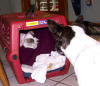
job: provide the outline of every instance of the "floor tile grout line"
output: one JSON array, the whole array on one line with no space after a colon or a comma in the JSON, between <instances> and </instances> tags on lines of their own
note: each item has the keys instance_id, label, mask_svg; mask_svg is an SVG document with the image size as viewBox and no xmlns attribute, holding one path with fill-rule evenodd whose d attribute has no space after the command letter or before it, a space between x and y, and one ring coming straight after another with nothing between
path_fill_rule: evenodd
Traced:
<instances>
[{"instance_id":1,"label":"floor tile grout line","mask_svg":"<svg viewBox=\"0 0 100 86\"><path fill-rule=\"evenodd\" d=\"M52 86L55 86L59 84L61 84L65 85L70 86L70 85L60 82L59 82L54 85Z\"/></svg>"},{"instance_id":2,"label":"floor tile grout line","mask_svg":"<svg viewBox=\"0 0 100 86\"><path fill-rule=\"evenodd\" d=\"M59 83L61 81L57 81L50 79L49 80Z\"/></svg>"},{"instance_id":3,"label":"floor tile grout line","mask_svg":"<svg viewBox=\"0 0 100 86\"><path fill-rule=\"evenodd\" d=\"M48 79L55 82L58 82L54 85L52 86L55 86L60 83L65 85L69 85L67 84L65 84L59 81L54 81L56 80Z\"/></svg>"},{"instance_id":4,"label":"floor tile grout line","mask_svg":"<svg viewBox=\"0 0 100 86\"><path fill-rule=\"evenodd\" d=\"M51 80L57 82L61 82L62 81L66 78L70 77L71 75L76 74L74 72L72 73L61 80L59 81L54 80L49 78L49 80Z\"/></svg>"},{"instance_id":5,"label":"floor tile grout line","mask_svg":"<svg viewBox=\"0 0 100 86\"><path fill-rule=\"evenodd\" d=\"M61 80L60 81L60 82L69 77L74 74L75 74L74 71L73 73L67 76Z\"/></svg>"},{"instance_id":6,"label":"floor tile grout line","mask_svg":"<svg viewBox=\"0 0 100 86\"><path fill-rule=\"evenodd\" d=\"M72 74L71 74L59 81L57 81L50 79L48 79L58 83L54 84L56 85L52 85L55 86L60 83L66 85L71 86L67 84L60 82L74 74L73 72Z\"/></svg>"}]
</instances>

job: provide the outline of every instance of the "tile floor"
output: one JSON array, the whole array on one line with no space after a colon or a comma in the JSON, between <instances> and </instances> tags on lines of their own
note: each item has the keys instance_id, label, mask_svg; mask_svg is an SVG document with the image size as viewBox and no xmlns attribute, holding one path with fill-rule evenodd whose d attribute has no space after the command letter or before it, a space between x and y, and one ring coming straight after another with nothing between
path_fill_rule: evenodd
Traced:
<instances>
[{"instance_id":1,"label":"tile floor","mask_svg":"<svg viewBox=\"0 0 100 86\"><path fill-rule=\"evenodd\" d=\"M1 45L0 48L0 57L3 57L1 58L0 59L2 60L7 76L10 83L10 86L78 86L77 80L75 75L74 72L72 65L71 65L68 73L64 75L60 76L58 76L47 79L45 83L43 84L41 84L37 82L32 82L23 84L19 84L16 79L16 78L9 65L5 57L5 55L1 48ZM2 86L1 80L0 82L0 86Z\"/></svg>"}]
</instances>

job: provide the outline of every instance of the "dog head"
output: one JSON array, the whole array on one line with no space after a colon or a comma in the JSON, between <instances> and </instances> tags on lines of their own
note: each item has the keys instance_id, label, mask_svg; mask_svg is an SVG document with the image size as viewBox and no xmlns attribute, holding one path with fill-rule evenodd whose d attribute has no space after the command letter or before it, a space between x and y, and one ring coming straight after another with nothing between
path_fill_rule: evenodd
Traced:
<instances>
[{"instance_id":1,"label":"dog head","mask_svg":"<svg viewBox=\"0 0 100 86\"><path fill-rule=\"evenodd\" d=\"M21 33L20 36L20 47L23 46L27 48L29 48L36 49L38 44L38 39L34 36L34 32L32 31L27 32L29 33Z\"/></svg>"},{"instance_id":2,"label":"dog head","mask_svg":"<svg viewBox=\"0 0 100 86\"><path fill-rule=\"evenodd\" d=\"M48 25L49 29L53 36L56 41L56 49L59 53L63 54L62 50L61 52L61 47L65 48L64 49L69 45L72 38L74 37L75 33L72 29L72 27L68 26L64 27L59 24L58 25L55 21L51 20L46 21L48 22Z\"/></svg>"},{"instance_id":3,"label":"dog head","mask_svg":"<svg viewBox=\"0 0 100 86\"><path fill-rule=\"evenodd\" d=\"M47 21L50 32L52 33L54 38L56 41L56 50L60 53L62 53L61 46L63 49L68 48L66 47L70 44L71 40L76 36L74 35L84 33L89 29L85 28L87 27L84 22L83 17L84 16L79 16L73 24L69 26L65 26L67 27L62 26L54 21L53 20L49 20ZM78 27L73 27L73 26L77 26Z\"/></svg>"}]
</instances>

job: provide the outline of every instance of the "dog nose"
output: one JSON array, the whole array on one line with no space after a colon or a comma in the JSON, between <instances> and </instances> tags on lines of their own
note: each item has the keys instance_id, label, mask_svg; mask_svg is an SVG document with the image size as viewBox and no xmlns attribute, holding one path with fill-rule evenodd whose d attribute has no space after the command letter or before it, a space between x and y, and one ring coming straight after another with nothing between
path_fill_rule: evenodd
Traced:
<instances>
[{"instance_id":1,"label":"dog nose","mask_svg":"<svg viewBox=\"0 0 100 86\"><path fill-rule=\"evenodd\" d=\"M64 55L63 51L60 50L62 49L56 48L55 49L59 54Z\"/></svg>"}]
</instances>

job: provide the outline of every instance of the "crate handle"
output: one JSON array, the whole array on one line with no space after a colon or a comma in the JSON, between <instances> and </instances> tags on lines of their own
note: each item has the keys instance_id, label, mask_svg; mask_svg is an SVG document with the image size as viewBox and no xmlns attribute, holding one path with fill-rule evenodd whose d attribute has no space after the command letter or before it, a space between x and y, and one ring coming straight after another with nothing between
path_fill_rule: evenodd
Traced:
<instances>
[{"instance_id":1,"label":"crate handle","mask_svg":"<svg viewBox=\"0 0 100 86\"><path fill-rule=\"evenodd\" d=\"M29 14L31 15L28 17L32 18L35 10L35 5L33 5L29 8L31 9L26 10L25 15L25 16L27 19Z\"/></svg>"}]
</instances>

